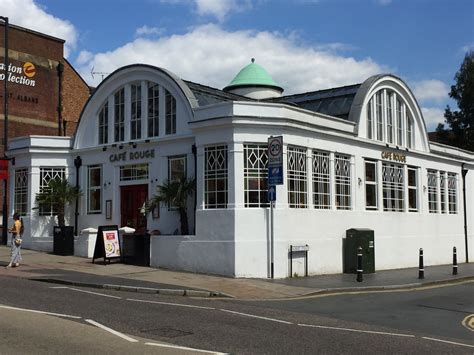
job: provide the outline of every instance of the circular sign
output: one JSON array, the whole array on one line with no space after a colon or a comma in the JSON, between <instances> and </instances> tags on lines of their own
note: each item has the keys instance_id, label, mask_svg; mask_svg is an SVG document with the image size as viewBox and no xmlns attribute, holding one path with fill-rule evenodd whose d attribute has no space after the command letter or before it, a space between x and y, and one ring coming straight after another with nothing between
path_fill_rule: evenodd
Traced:
<instances>
[{"instance_id":1,"label":"circular sign","mask_svg":"<svg viewBox=\"0 0 474 355\"><path fill-rule=\"evenodd\" d=\"M36 73L36 69L33 63L29 62L25 62L23 66L23 71L26 77L30 78L34 77Z\"/></svg>"},{"instance_id":2,"label":"circular sign","mask_svg":"<svg viewBox=\"0 0 474 355\"><path fill-rule=\"evenodd\" d=\"M269 154L273 157L278 157L281 153L282 148L281 143L279 139L274 139L270 141L269 146Z\"/></svg>"}]
</instances>

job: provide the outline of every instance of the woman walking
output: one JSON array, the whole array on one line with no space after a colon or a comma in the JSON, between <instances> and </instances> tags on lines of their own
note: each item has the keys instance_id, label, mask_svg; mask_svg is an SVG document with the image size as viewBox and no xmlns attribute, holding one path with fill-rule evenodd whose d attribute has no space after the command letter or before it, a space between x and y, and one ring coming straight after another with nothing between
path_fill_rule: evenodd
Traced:
<instances>
[{"instance_id":1,"label":"woman walking","mask_svg":"<svg viewBox=\"0 0 474 355\"><path fill-rule=\"evenodd\" d=\"M8 269L14 266L18 267L20 262L22 259L20 250L21 248L21 226L22 222L20 220L18 213L14 213L13 217L14 221L14 225L8 231L12 233L11 244L11 258L10 262L7 266Z\"/></svg>"}]
</instances>

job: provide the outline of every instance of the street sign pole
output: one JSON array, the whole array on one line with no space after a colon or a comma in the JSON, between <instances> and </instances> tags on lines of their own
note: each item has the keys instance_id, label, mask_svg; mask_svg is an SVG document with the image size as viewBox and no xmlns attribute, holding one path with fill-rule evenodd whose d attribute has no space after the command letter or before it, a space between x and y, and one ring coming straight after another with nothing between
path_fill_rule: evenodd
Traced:
<instances>
[{"instance_id":1,"label":"street sign pole","mask_svg":"<svg viewBox=\"0 0 474 355\"><path fill-rule=\"evenodd\" d=\"M270 249L271 257L271 277L273 280L274 276L274 230L274 201L270 201L270 206L271 224L271 228L270 226L271 232L271 251Z\"/></svg>"},{"instance_id":2,"label":"street sign pole","mask_svg":"<svg viewBox=\"0 0 474 355\"><path fill-rule=\"evenodd\" d=\"M276 185L283 185L283 136L272 137L272 136L268 138L268 200L270 203L270 277L274 279L274 209L276 198Z\"/></svg>"}]
</instances>

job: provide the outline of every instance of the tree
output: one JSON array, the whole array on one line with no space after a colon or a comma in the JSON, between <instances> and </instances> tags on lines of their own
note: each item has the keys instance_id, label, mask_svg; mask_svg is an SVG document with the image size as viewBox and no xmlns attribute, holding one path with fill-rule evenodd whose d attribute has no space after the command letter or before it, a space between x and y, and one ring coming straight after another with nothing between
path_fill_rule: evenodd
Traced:
<instances>
[{"instance_id":1,"label":"tree","mask_svg":"<svg viewBox=\"0 0 474 355\"><path fill-rule=\"evenodd\" d=\"M65 177L56 177L48 182L48 186L38 193L36 195L36 202L37 206L36 209L43 207L47 207L51 206L52 210L55 211L58 218L58 225L62 227L65 226L65 210L67 205L73 202L82 195L82 194L79 188L71 185Z\"/></svg>"},{"instance_id":2,"label":"tree","mask_svg":"<svg viewBox=\"0 0 474 355\"><path fill-rule=\"evenodd\" d=\"M438 138L444 143L456 146L463 149L474 151L474 51L469 51L465 56L464 60L455 76L456 84L451 86L451 90L449 96L456 101L458 110L454 110L448 105L445 111L445 122L449 127L452 132L447 132L443 124L438 125L437 132Z\"/></svg>"},{"instance_id":3,"label":"tree","mask_svg":"<svg viewBox=\"0 0 474 355\"><path fill-rule=\"evenodd\" d=\"M147 212L149 212L163 203L173 208L176 208L180 215L181 233L182 235L186 235L189 233L189 229L187 211L187 207L188 197L195 191L195 179L191 178L181 177L180 179L170 180L168 179L164 181L163 185L157 185L157 195L154 195L147 203Z\"/></svg>"}]
</instances>

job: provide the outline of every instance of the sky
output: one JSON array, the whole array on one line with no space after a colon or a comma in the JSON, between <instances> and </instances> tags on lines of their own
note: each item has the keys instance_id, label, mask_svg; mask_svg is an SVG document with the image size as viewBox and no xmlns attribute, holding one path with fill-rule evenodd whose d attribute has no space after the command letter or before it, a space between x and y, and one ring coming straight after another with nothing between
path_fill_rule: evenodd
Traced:
<instances>
[{"instance_id":1,"label":"sky","mask_svg":"<svg viewBox=\"0 0 474 355\"><path fill-rule=\"evenodd\" d=\"M434 130L443 117L445 106L455 107L456 103L449 98L450 87L466 53L474 48L474 0L28 0L0 0L0 15L9 17L10 23L61 38L65 40L65 56L89 85L96 86L108 74L125 65L136 63L147 63L168 69L181 78L221 89L253 58L266 69L276 82L285 89L284 94L293 94L359 83L374 74L391 73L403 79L413 91L421 108L429 131Z\"/></svg>"}]
</instances>

